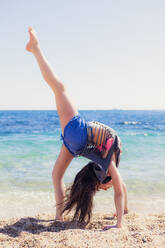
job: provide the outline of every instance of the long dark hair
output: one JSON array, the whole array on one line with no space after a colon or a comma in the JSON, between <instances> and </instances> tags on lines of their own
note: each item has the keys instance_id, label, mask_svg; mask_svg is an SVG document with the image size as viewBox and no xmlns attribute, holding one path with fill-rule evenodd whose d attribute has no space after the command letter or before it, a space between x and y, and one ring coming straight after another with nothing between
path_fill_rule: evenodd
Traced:
<instances>
[{"instance_id":1,"label":"long dark hair","mask_svg":"<svg viewBox=\"0 0 165 248\"><path fill-rule=\"evenodd\" d=\"M73 218L73 220L77 220L85 225L87 225L90 221L93 205L93 197L98 189L98 187L100 183L95 174L93 169L96 163L90 162L80 170L77 174L72 185L68 190L66 193L66 199L63 211L63 213L66 211L70 212L73 208L74 206L75 208L75 212Z\"/></svg>"}]
</instances>

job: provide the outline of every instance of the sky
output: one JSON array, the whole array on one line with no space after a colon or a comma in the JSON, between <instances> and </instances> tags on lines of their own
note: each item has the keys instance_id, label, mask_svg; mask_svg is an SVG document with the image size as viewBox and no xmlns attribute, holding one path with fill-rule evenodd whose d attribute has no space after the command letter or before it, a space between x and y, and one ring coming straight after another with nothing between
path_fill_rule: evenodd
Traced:
<instances>
[{"instance_id":1,"label":"sky","mask_svg":"<svg viewBox=\"0 0 165 248\"><path fill-rule=\"evenodd\" d=\"M40 45L49 62L60 80L65 84L68 91L79 109L165 109L165 1L161 0L100 0L59 0L61 1L53 0L0 0L0 21L1 25L0 54L0 110L15 110L56 109L54 96L51 90L43 80L36 62L32 54L27 52L25 48L28 39L27 26L32 26L36 31L40 41Z\"/></svg>"}]
</instances>

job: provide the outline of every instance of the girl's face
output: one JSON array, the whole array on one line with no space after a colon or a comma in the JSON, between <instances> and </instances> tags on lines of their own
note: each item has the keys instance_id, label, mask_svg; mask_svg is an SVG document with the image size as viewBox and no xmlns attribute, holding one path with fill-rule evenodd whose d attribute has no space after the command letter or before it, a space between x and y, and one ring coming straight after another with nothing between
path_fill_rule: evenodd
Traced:
<instances>
[{"instance_id":1,"label":"girl's face","mask_svg":"<svg viewBox=\"0 0 165 248\"><path fill-rule=\"evenodd\" d=\"M112 181L111 179L110 181L105 184L101 184L99 187L99 189L107 190L108 189L112 187L113 186Z\"/></svg>"}]
</instances>

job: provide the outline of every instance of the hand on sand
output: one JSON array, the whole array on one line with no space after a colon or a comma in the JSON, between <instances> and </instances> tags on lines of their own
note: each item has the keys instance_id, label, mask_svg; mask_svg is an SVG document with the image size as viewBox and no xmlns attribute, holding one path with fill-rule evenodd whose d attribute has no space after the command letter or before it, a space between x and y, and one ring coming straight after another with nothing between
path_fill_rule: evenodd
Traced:
<instances>
[{"instance_id":1,"label":"hand on sand","mask_svg":"<svg viewBox=\"0 0 165 248\"><path fill-rule=\"evenodd\" d=\"M26 50L30 52L33 52L34 51L36 47L38 47L39 44L38 39L36 33L32 27L29 27L28 31L29 33L30 38L28 44L26 46Z\"/></svg>"}]
</instances>

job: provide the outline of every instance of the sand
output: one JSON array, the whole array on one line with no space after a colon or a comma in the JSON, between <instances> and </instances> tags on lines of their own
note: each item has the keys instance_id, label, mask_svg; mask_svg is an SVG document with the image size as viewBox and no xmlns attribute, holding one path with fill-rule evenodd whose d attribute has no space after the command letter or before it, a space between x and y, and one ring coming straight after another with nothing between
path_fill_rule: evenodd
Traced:
<instances>
[{"instance_id":1,"label":"sand","mask_svg":"<svg viewBox=\"0 0 165 248\"><path fill-rule=\"evenodd\" d=\"M165 213L161 214L140 215L135 213L130 213L124 216L124 227L120 229L111 229L106 231L102 231L103 226L106 225L115 224L116 220L112 214L95 213L92 218L91 222L85 229L75 222L71 222L71 216L67 216L64 222L54 222L54 215L41 214L34 217L29 217L6 220L0 220L0 247L7 248L21 248L25 247L46 248L88 248L100 247L103 248L128 248L140 247L165 248Z\"/></svg>"}]
</instances>

